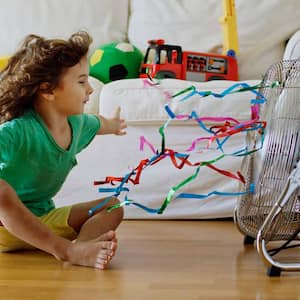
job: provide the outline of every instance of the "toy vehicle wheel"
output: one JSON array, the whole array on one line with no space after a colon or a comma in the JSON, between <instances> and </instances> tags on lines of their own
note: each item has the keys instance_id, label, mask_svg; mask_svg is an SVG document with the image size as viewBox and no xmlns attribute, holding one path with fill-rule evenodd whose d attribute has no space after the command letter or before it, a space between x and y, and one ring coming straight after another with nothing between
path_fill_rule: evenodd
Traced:
<instances>
[{"instance_id":1,"label":"toy vehicle wheel","mask_svg":"<svg viewBox=\"0 0 300 300\"><path fill-rule=\"evenodd\" d=\"M159 79L170 78L176 78L176 76L174 72L168 71L161 71L157 72L157 73L155 77Z\"/></svg>"},{"instance_id":2,"label":"toy vehicle wheel","mask_svg":"<svg viewBox=\"0 0 300 300\"><path fill-rule=\"evenodd\" d=\"M217 80L224 80L226 79L222 76L212 76L208 78L208 81Z\"/></svg>"}]
</instances>

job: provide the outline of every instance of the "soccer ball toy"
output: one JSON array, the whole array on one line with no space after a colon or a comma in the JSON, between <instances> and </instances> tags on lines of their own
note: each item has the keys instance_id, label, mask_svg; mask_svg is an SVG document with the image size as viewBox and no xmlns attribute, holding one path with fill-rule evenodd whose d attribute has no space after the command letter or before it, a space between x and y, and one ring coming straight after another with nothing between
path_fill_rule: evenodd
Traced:
<instances>
[{"instance_id":1,"label":"soccer ball toy","mask_svg":"<svg viewBox=\"0 0 300 300\"><path fill-rule=\"evenodd\" d=\"M116 42L116 43L105 44L97 49L95 51L90 58L89 62L90 64L90 75L98 79L104 83L107 83L116 80L122 79L137 78L139 74L139 70L143 57L142 52L134 46L128 43L120 43Z\"/></svg>"}]
</instances>

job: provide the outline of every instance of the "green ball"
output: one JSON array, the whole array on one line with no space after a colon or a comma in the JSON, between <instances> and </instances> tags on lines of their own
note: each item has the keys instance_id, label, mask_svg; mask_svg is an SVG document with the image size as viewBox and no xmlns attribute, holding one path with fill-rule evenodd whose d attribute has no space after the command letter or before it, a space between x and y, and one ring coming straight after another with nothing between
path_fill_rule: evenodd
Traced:
<instances>
[{"instance_id":1,"label":"green ball","mask_svg":"<svg viewBox=\"0 0 300 300\"><path fill-rule=\"evenodd\" d=\"M141 51L131 44L127 43L122 43L116 42L114 43L106 44L97 48L91 56L89 60L90 68L90 75L98 79L104 83L107 83L112 81L121 79L138 78L139 74L139 70L143 59L143 55Z\"/></svg>"}]
</instances>

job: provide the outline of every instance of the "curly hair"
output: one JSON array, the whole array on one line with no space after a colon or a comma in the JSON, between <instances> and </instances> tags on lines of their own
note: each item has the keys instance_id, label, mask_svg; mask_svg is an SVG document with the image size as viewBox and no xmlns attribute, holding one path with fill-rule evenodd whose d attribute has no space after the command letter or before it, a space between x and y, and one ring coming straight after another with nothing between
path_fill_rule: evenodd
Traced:
<instances>
[{"instance_id":1,"label":"curly hair","mask_svg":"<svg viewBox=\"0 0 300 300\"><path fill-rule=\"evenodd\" d=\"M80 31L71 35L68 40L58 39L47 39L37 35L32 34L27 36L24 41L19 50L10 58L6 67L0 74L0 123L2 123L23 115L25 110L32 107L42 83L47 83L47 89L42 91L50 92L58 85L60 78L65 69L76 65L88 52L92 39L88 33L84 31Z\"/></svg>"}]
</instances>

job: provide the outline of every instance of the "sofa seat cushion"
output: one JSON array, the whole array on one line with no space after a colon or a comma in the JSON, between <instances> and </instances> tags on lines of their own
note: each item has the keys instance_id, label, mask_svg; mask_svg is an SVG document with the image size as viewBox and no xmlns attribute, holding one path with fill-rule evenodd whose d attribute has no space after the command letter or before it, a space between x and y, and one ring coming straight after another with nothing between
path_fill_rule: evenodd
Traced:
<instances>
[{"instance_id":1,"label":"sofa seat cushion","mask_svg":"<svg viewBox=\"0 0 300 300\"><path fill-rule=\"evenodd\" d=\"M106 116L110 116L114 111L117 106L121 106L121 111L122 115L130 125L140 123L144 124L156 122L163 123L169 118L164 108L165 104L169 104L169 107L176 113L182 113L189 114L194 110L199 116L232 117L241 120L247 120L251 117L250 102L255 96L251 91L236 93L228 95L223 98L216 98L212 96L202 97L196 94L184 101L179 101L181 97L177 97L173 100L169 101L165 95L173 95L189 87L194 86L197 91L212 91L219 94L235 84L241 84L241 82L227 81L221 80L205 82L192 82L174 79L167 79L161 80L159 85L151 86L146 83L150 81L142 79L130 79L115 81L105 85L101 90L99 108L99 112ZM243 82L249 85L255 85L259 83L259 80L250 80ZM179 121L174 121L174 123L182 123Z\"/></svg>"}]
</instances>

